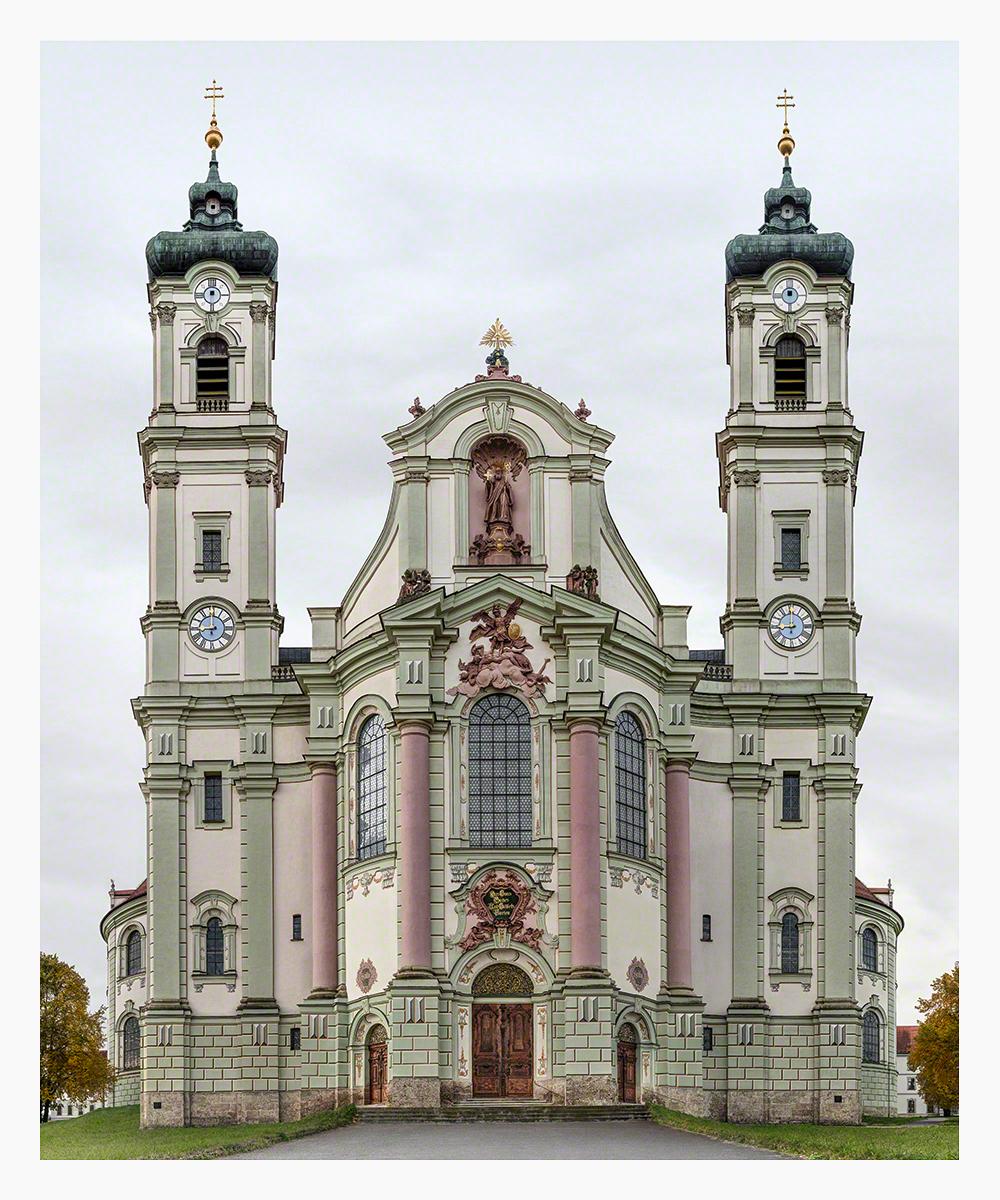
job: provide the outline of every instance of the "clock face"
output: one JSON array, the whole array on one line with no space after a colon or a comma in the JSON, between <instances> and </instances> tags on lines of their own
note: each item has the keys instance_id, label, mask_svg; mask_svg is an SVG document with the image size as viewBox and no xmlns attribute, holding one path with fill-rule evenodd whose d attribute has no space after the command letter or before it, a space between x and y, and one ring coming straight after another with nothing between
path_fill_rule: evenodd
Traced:
<instances>
[{"instance_id":1,"label":"clock face","mask_svg":"<svg viewBox=\"0 0 1000 1200\"><path fill-rule=\"evenodd\" d=\"M201 281L197 286L194 293L196 302L205 312L218 312L228 304L231 294L229 286L224 280L217 278L208 278Z\"/></svg>"},{"instance_id":2,"label":"clock face","mask_svg":"<svg viewBox=\"0 0 1000 1200\"><path fill-rule=\"evenodd\" d=\"M772 292L772 298L777 308L781 311L787 313L798 311L804 304L806 300L805 286L800 281L792 278L788 278L778 282Z\"/></svg>"},{"instance_id":3,"label":"clock face","mask_svg":"<svg viewBox=\"0 0 1000 1200\"><path fill-rule=\"evenodd\" d=\"M216 652L225 648L232 643L235 635L234 618L227 609L219 605L206 605L199 608L191 617L188 630L189 636L196 647L202 650Z\"/></svg>"},{"instance_id":4,"label":"clock face","mask_svg":"<svg viewBox=\"0 0 1000 1200\"><path fill-rule=\"evenodd\" d=\"M785 603L778 607L770 618L769 631L774 642L785 649L798 649L807 643L812 636L814 628L812 616L803 606L793 603Z\"/></svg>"}]
</instances>

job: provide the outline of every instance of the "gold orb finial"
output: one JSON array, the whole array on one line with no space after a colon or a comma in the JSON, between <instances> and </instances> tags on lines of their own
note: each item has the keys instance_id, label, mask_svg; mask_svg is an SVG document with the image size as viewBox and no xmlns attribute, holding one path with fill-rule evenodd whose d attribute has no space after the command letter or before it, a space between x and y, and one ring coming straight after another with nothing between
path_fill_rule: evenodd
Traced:
<instances>
[{"instance_id":1,"label":"gold orb finial","mask_svg":"<svg viewBox=\"0 0 1000 1200\"><path fill-rule=\"evenodd\" d=\"M205 135L205 141L213 153L218 149L223 140L223 136L218 127L216 112L216 101L225 97L222 88L213 78L212 84L206 88L204 99L212 101L212 111L209 128Z\"/></svg>"},{"instance_id":2,"label":"gold orb finial","mask_svg":"<svg viewBox=\"0 0 1000 1200\"><path fill-rule=\"evenodd\" d=\"M788 123L788 108L795 107L793 96L789 95L785 87L782 95L778 96L776 106L784 109L784 118L782 134L777 144L778 152L785 158L789 157L795 148L795 141L790 135Z\"/></svg>"}]
</instances>

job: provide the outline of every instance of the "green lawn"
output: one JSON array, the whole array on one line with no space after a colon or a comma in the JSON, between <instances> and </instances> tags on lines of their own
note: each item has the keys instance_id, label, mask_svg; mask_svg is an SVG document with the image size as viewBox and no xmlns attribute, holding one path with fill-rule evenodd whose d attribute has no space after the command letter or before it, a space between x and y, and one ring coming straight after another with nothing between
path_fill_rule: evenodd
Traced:
<instances>
[{"instance_id":1,"label":"green lawn","mask_svg":"<svg viewBox=\"0 0 1000 1200\"><path fill-rule=\"evenodd\" d=\"M958 1124L906 1127L895 1123L881 1128L869 1125L853 1126L838 1126L807 1124L787 1125L739 1125L688 1116L657 1105L651 1105L651 1117L660 1124L720 1138L727 1141L756 1146L802 1158L827 1159L958 1159Z\"/></svg>"},{"instance_id":2,"label":"green lawn","mask_svg":"<svg viewBox=\"0 0 1000 1200\"><path fill-rule=\"evenodd\" d=\"M139 1106L132 1106L101 1110L76 1118L41 1125L41 1159L192 1159L215 1158L350 1124L357 1113L351 1104L294 1122L227 1126L164 1128L145 1131L139 1130Z\"/></svg>"}]
</instances>

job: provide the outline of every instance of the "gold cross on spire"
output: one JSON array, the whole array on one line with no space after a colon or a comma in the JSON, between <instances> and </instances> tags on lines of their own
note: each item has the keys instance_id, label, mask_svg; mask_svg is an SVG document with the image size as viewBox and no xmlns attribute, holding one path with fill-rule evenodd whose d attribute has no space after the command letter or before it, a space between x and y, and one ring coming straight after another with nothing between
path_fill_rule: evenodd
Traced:
<instances>
[{"instance_id":1,"label":"gold cross on spire","mask_svg":"<svg viewBox=\"0 0 1000 1200\"><path fill-rule=\"evenodd\" d=\"M213 79L212 84L206 88L204 99L212 101L212 116L213 122L216 117L216 104L217 100L224 98L222 86L217 84L217 80Z\"/></svg>"},{"instance_id":2,"label":"gold cross on spire","mask_svg":"<svg viewBox=\"0 0 1000 1200\"><path fill-rule=\"evenodd\" d=\"M784 110L784 118L783 122L787 127L788 121L788 107L795 107L794 98L787 93L787 88L785 88L782 95L778 96L776 107L782 107Z\"/></svg>"},{"instance_id":3,"label":"gold cross on spire","mask_svg":"<svg viewBox=\"0 0 1000 1200\"><path fill-rule=\"evenodd\" d=\"M513 339L498 317L482 337L479 345L488 345L499 352L513 344Z\"/></svg>"},{"instance_id":4,"label":"gold cross on spire","mask_svg":"<svg viewBox=\"0 0 1000 1200\"><path fill-rule=\"evenodd\" d=\"M223 136L218 128L216 112L216 102L225 97L222 88L214 78L212 84L206 88L204 99L212 101L212 111L209 130L205 133L205 140L213 154L223 142Z\"/></svg>"}]
</instances>

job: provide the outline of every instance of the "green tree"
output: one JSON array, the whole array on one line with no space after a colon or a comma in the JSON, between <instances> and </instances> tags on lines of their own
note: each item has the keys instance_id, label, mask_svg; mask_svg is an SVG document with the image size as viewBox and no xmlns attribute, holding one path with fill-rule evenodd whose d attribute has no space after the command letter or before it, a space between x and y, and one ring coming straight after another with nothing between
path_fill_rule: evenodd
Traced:
<instances>
[{"instance_id":1,"label":"green tree","mask_svg":"<svg viewBox=\"0 0 1000 1200\"><path fill-rule=\"evenodd\" d=\"M40 957L40 1118L43 1123L48 1120L50 1105L63 1095L74 1101L82 1101L102 1096L113 1080L113 1071L103 1051L105 1007L89 1012L89 989L77 971L54 955L42 953Z\"/></svg>"},{"instance_id":2,"label":"green tree","mask_svg":"<svg viewBox=\"0 0 1000 1200\"><path fill-rule=\"evenodd\" d=\"M910 1067L916 1072L920 1092L929 1104L943 1108L957 1108L959 1100L959 967L956 962L953 972L947 972L932 982L930 999L919 999L916 1007L925 1015L918 1027L908 1059Z\"/></svg>"}]
</instances>

